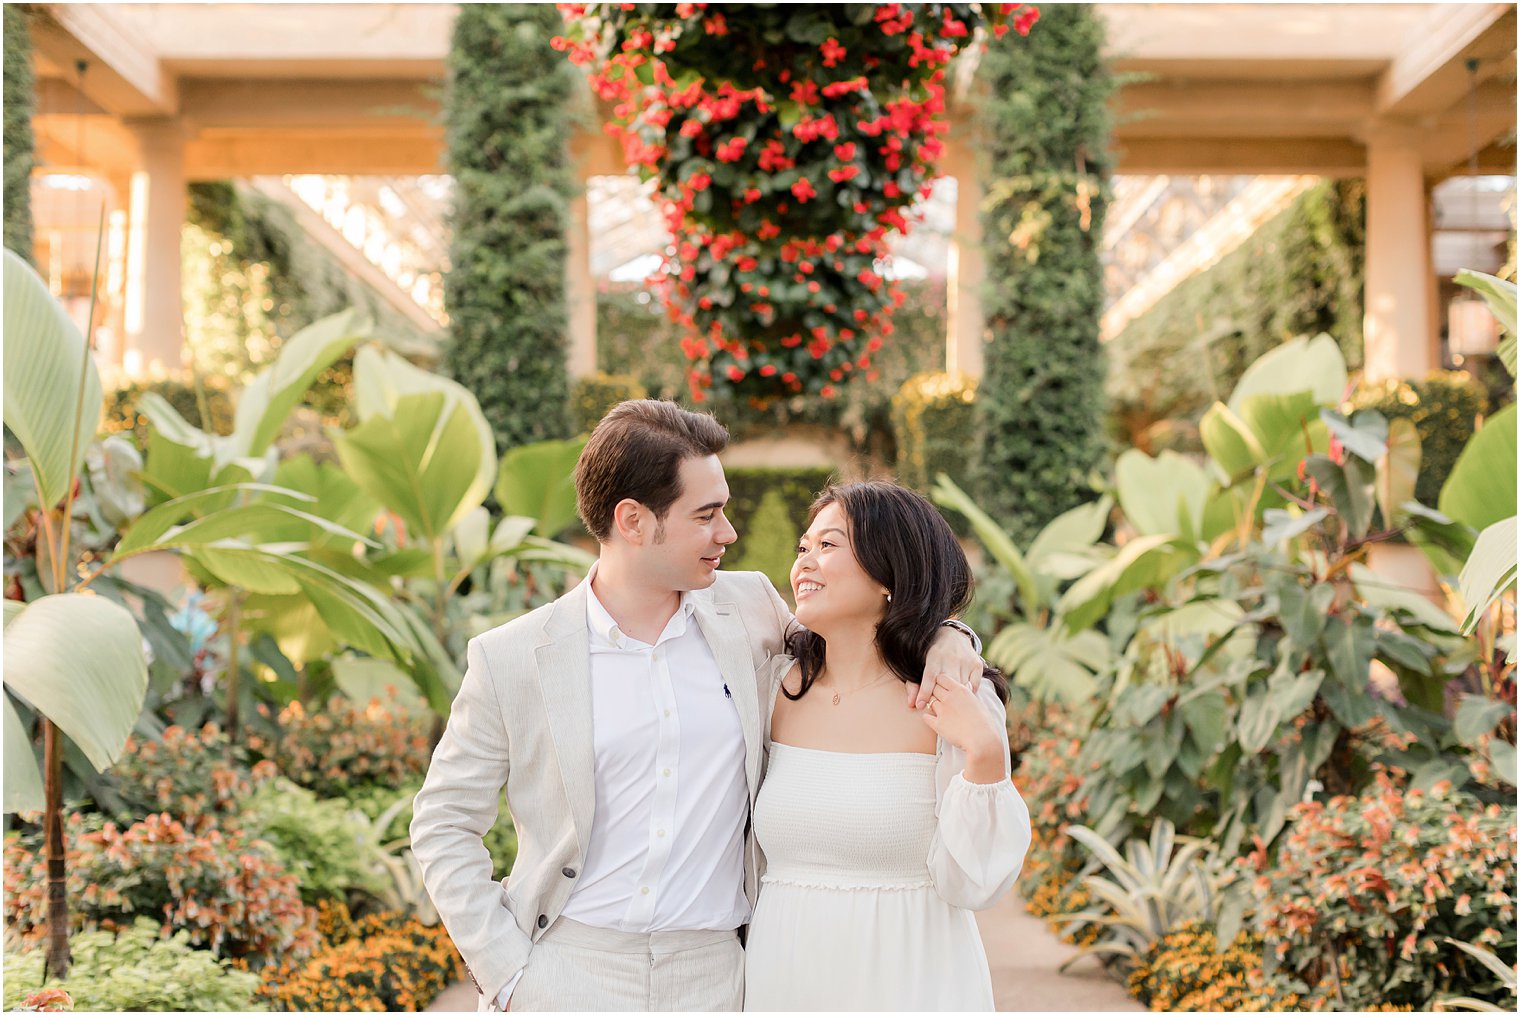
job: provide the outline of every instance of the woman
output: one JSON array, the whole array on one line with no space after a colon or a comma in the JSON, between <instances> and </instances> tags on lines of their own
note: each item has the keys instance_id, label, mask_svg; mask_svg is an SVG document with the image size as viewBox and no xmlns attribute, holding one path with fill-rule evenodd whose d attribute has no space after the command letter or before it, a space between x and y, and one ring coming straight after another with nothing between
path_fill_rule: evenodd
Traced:
<instances>
[{"instance_id":1,"label":"woman","mask_svg":"<svg viewBox=\"0 0 1520 1015\"><path fill-rule=\"evenodd\" d=\"M1013 886L1031 837L1027 808L1011 782L1001 676L990 669L976 693L953 681L938 681L927 709L915 712L901 685L923 678L923 658L942 617L956 615L970 603L972 584L967 560L946 522L924 497L891 483L871 482L829 488L814 502L791 575L799 624L771 674L776 693L768 736L768 770L755 807L754 824L765 872L746 947L746 1010L994 1010L990 973L972 910L990 907Z\"/></svg>"}]
</instances>

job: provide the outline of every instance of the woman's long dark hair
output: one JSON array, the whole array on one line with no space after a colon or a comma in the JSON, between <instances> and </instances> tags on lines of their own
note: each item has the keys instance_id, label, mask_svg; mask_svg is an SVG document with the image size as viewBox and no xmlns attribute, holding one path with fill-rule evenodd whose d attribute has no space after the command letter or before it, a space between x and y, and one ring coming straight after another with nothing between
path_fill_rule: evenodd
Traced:
<instances>
[{"instance_id":1,"label":"woman's long dark hair","mask_svg":"<svg viewBox=\"0 0 1520 1015\"><path fill-rule=\"evenodd\" d=\"M808 517L809 527L822 509L837 502L846 517L853 554L868 575L893 595L876 629L875 644L884 661L902 682L916 684L922 681L926 655L940 629L941 622L961 613L972 601L974 582L966 556L945 519L924 496L893 483L874 481L827 487L813 502ZM787 634L787 650L801 664L802 684L795 696L782 687L782 692L794 701L806 694L824 668L826 642L820 635L799 626ZM1007 702L1007 683L999 671L988 665L983 671L1002 701Z\"/></svg>"}]
</instances>

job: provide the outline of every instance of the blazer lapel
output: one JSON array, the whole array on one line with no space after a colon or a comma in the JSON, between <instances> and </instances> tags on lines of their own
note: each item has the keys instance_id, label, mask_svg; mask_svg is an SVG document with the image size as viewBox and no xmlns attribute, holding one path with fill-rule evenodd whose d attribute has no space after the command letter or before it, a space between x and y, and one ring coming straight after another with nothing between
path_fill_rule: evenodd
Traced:
<instances>
[{"instance_id":1,"label":"blazer lapel","mask_svg":"<svg viewBox=\"0 0 1520 1015\"><path fill-rule=\"evenodd\" d=\"M548 640L534 650L549 729L582 855L588 850L595 800L595 764L589 652L589 631L586 621L586 586L585 582L562 598L543 629Z\"/></svg>"},{"instance_id":2,"label":"blazer lapel","mask_svg":"<svg viewBox=\"0 0 1520 1015\"><path fill-rule=\"evenodd\" d=\"M756 673L746 631L733 603L711 601L705 596L697 596L694 613L700 628L717 662L722 677L732 696L741 722L746 748L746 778L752 805L758 788L762 742Z\"/></svg>"}]
</instances>

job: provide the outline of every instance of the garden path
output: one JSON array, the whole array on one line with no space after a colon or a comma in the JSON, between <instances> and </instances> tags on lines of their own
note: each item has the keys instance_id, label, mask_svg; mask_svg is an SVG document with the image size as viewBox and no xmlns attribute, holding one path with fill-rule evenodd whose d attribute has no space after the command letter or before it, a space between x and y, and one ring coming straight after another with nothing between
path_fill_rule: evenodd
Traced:
<instances>
[{"instance_id":1,"label":"garden path","mask_svg":"<svg viewBox=\"0 0 1520 1015\"><path fill-rule=\"evenodd\" d=\"M1121 985L1103 972L1095 958L1079 963L1065 976L1056 971L1077 949L1057 939L1041 920L1028 914L1018 893L1014 891L995 907L978 915L978 922L991 966L996 1005L999 1011L1144 1011L1143 1007L1129 997ZM436 1012L476 1011L477 993L469 983L460 983L449 988L426 1010Z\"/></svg>"}]
</instances>

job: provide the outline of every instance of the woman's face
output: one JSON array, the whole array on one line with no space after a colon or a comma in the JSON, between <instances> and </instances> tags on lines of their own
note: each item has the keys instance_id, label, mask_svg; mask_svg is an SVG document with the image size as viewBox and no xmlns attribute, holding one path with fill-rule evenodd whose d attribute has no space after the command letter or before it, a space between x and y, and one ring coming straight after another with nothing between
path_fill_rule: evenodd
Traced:
<instances>
[{"instance_id":1,"label":"woman's face","mask_svg":"<svg viewBox=\"0 0 1520 1015\"><path fill-rule=\"evenodd\" d=\"M815 633L853 621L863 621L874 625L885 611L885 589L867 574L855 556L845 514L838 502L832 502L820 510L808 530L800 539L791 573L797 620Z\"/></svg>"}]
</instances>

